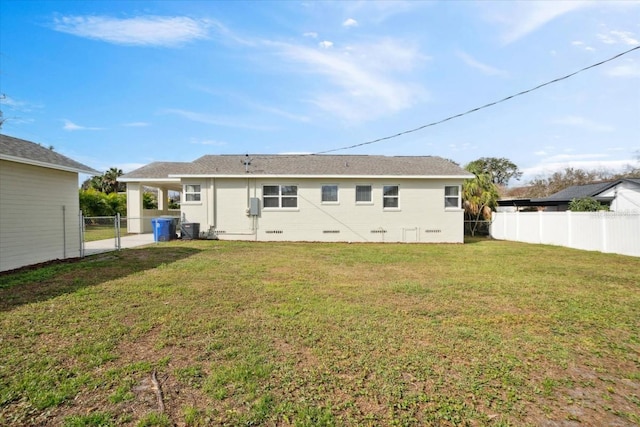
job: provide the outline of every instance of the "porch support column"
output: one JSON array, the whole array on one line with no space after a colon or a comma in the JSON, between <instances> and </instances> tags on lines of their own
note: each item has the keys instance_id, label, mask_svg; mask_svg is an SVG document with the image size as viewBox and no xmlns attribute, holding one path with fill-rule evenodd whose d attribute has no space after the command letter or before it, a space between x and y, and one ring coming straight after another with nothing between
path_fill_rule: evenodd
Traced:
<instances>
[{"instance_id":1,"label":"porch support column","mask_svg":"<svg viewBox=\"0 0 640 427\"><path fill-rule=\"evenodd\" d=\"M158 187L157 190L157 198L158 210L164 215L168 214L167 209L168 204L167 201L167 195L168 193L166 188L164 187Z\"/></svg>"},{"instance_id":2,"label":"porch support column","mask_svg":"<svg viewBox=\"0 0 640 427\"><path fill-rule=\"evenodd\" d=\"M127 190L127 233L143 233L143 196L142 198L143 190L142 185L139 183L126 182Z\"/></svg>"}]
</instances>

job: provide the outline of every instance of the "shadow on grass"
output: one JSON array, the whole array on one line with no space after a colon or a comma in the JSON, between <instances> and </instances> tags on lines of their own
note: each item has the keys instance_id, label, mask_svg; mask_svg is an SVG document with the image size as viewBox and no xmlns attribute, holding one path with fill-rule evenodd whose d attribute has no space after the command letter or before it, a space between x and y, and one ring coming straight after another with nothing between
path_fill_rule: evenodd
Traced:
<instances>
[{"instance_id":1,"label":"shadow on grass","mask_svg":"<svg viewBox=\"0 0 640 427\"><path fill-rule=\"evenodd\" d=\"M119 252L112 252L95 255L84 258L60 261L25 268L0 275L0 311L8 311L20 305L43 301L87 287L128 276L132 274L151 269L186 258L200 252L199 248L171 247L163 246L137 249L130 249Z\"/></svg>"},{"instance_id":2,"label":"shadow on grass","mask_svg":"<svg viewBox=\"0 0 640 427\"><path fill-rule=\"evenodd\" d=\"M464 238L464 244L471 244L484 242L488 241L492 241L494 240L492 237L488 236L477 236L479 235L473 236L465 235Z\"/></svg>"}]
</instances>

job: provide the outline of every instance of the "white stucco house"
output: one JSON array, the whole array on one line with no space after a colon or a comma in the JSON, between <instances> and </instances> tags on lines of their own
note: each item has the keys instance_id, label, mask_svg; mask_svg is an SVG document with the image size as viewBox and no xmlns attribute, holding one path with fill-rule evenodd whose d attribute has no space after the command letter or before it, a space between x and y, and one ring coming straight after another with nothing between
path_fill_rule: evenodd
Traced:
<instances>
[{"instance_id":1,"label":"white stucco house","mask_svg":"<svg viewBox=\"0 0 640 427\"><path fill-rule=\"evenodd\" d=\"M129 232L149 232L149 213L143 209L142 196L145 186L158 188L160 205L153 215L168 214L165 202L169 191L179 191L181 195L180 215L183 222L199 224L200 232L211 232L220 239L272 241L379 242L429 242L463 243L463 216L461 189L463 181L473 176L455 164L440 157L421 156L311 155L206 155L192 162L155 162L124 175L119 179L127 184L127 211Z\"/></svg>"},{"instance_id":2,"label":"white stucco house","mask_svg":"<svg viewBox=\"0 0 640 427\"><path fill-rule=\"evenodd\" d=\"M0 135L0 271L12 270L20 267L58 259L80 257L81 235L79 215L78 174L82 173L94 175L99 173L91 168L35 143L5 135Z\"/></svg>"}]
</instances>

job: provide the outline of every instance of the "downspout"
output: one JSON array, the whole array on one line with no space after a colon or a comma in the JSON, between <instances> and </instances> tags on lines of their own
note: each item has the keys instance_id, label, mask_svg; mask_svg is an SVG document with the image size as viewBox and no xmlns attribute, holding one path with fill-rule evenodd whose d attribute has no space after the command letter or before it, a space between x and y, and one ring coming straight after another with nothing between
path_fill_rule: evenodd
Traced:
<instances>
[{"instance_id":1,"label":"downspout","mask_svg":"<svg viewBox=\"0 0 640 427\"><path fill-rule=\"evenodd\" d=\"M217 227L217 193L216 178L212 178L213 183L212 188L213 186L213 229L215 230Z\"/></svg>"},{"instance_id":2,"label":"downspout","mask_svg":"<svg viewBox=\"0 0 640 427\"><path fill-rule=\"evenodd\" d=\"M84 217L81 209L79 212L79 252L80 258L84 258Z\"/></svg>"}]
</instances>

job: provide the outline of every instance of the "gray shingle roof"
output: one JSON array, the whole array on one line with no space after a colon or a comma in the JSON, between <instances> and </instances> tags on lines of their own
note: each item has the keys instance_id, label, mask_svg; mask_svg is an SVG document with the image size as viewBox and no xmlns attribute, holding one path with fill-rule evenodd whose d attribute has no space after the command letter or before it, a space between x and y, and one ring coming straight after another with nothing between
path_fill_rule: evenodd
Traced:
<instances>
[{"instance_id":1,"label":"gray shingle roof","mask_svg":"<svg viewBox=\"0 0 640 427\"><path fill-rule=\"evenodd\" d=\"M625 181L631 182L640 185L640 179L632 178L619 179L619 180L594 183L590 184L571 186L544 198L532 199L531 202L566 202L575 199L580 199L590 197L596 198L601 193Z\"/></svg>"},{"instance_id":2,"label":"gray shingle roof","mask_svg":"<svg viewBox=\"0 0 640 427\"><path fill-rule=\"evenodd\" d=\"M4 160L8 160L50 168L94 175L101 173L54 151L32 142L9 136L0 134L0 158Z\"/></svg>"},{"instance_id":3,"label":"gray shingle roof","mask_svg":"<svg viewBox=\"0 0 640 427\"><path fill-rule=\"evenodd\" d=\"M241 155L205 155L190 163L159 162L153 163L124 175L121 179L161 179L170 176L208 175L213 176L238 175L299 176L409 176L472 178L468 172L451 162L442 158L433 156L394 156L344 155L255 155L251 156ZM251 164L245 166L247 159Z\"/></svg>"}]
</instances>

